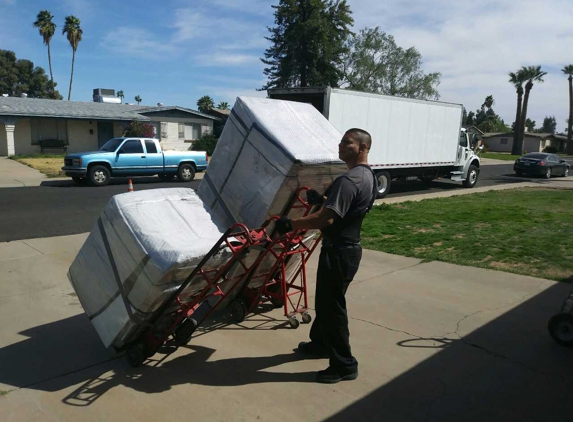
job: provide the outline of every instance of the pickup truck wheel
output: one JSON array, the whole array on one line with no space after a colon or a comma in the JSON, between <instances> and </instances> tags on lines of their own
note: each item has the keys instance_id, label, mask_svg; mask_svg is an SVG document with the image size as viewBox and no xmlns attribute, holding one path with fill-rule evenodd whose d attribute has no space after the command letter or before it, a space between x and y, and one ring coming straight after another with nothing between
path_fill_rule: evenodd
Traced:
<instances>
[{"instance_id":1,"label":"pickup truck wheel","mask_svg":"<svg viewBox=\"0 0 573 422\"><path fill-rule=\"evenodd\" d=\"M471 165L468 170L467 177L465 181L463 183L464 187L468 188L472 188L476 185L478 178L479 174L479 170L476 166L472 165Z\"/></svg>"},{"instance_id":2,"label":"pickup truck wheel","mask_svg":"<svg viewBox=\"0 0 573 422\"><path fill-rule=\"evenodd\" d=\"M195 170L192 164L182 164L179 168L177 174L179 181L184 182L189 182L193 180L195 176Z\"/></svg>"},{"instance_id":3,"label":"pickup truck wheel","mask_svg":"<svg viewBox=\"0 0 573 422\"><path fill-rule=\"evenodd\" d=\"M104 166L100 165L95 166L91 167L90 166L88 179L91 185L99 187L104 186L108 184L110 179L110 172L108 168Z\"/></svg>"},{"instance_id":4,"label":"pickup truck wheel","mask_svg":"<svg viewBox=\"0 0 573 422\"><path fill-rule=\"evenodd\" d=\"M167 182L171 181L174 179L175 175L173 174L158 174L159 177L162 181Z\"/></svg>"},{"instance_id":5,"label":"pickup truck wheel","mask_svg":"<svg viewBox=\"0 0 573 422\"><path fill-rule=\"evenodd\" d=\"M387 172L376 172L377 190L377 199L383 198L389 193L392 181L390 174Z\"/></svg>"},{"instance_id":6,"label":"pickup truck wheel","mask_svg":"<svg viewBox=\"0 0 573 422\"><path fill-rule=\"evenodd\" d=\"M74 176L72 176L72 179L76 184L81 185L85 185L87 183L87 179L85 178Z\"/></svg>"}]
</instances>

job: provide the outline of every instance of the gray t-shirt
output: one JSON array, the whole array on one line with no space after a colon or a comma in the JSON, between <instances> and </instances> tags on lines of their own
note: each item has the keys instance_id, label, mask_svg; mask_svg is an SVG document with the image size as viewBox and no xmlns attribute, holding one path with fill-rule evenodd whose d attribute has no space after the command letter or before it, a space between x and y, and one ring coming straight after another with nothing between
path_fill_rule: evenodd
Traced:
<instances>
[{"instance_id":1,"label":"gray t-shirt","mask_svg":"<svg viewBox=\"0 0 573 422\"><path fill-rule=\"evenodd\" d=\"M324 237L334 241L351 242L360 242L360 231L362 220L372 203L374 192L374 176L368 165L357 165L339 177L334 181L324 206L332 210L339 216L332 225L322 230Z\"/></svg>"}]
</instances>

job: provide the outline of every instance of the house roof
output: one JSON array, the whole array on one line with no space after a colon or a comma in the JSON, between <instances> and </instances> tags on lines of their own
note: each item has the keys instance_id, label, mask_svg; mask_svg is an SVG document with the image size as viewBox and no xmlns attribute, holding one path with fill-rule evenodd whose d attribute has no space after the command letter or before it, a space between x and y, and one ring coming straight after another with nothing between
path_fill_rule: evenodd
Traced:
<instances>
[{"instance_id":1,"label":"house roof","mask_svg":"<svg viewBox=\"0 0 573 422\"><path fill-rule=\"evenodd\" d=\"M143 114L148 114L160 111L173 110L178 110L192 114L201 117L214 120L214 117L189 109L177 106L151 107L134 105L70 101L47 99L24 98L14 97L0 97L0 116L52 117L60 118L83 119L106 120L121 120L125 121L134 120L147 121L151 119Z\"/></svg>"},{"instance_id":2,"label":"house roof","mask_svg":"<svg viewBox=\"0 0 573 422\"><path fill-rule=\"evenodd\" d=\"M484 135L484 132L480 130L477 126L473 125L462 125L463 128L467 130L465 131L470 131L470 130L477 133L481 135Z\"/></svg>"},{"instance_id":3,"label":"house roof","mask_svg":"<svg viewBox=\"0 0 573 422\"><path fill-rule=\"evenodd\" d=\"M525 138L526 137L533 137L538 138L541 140L553 137L555 137L555 135L551 133L541 133L528 132L524 133ZM511 132L508 132L510 133L485 133L483 136L484 139L490 138L498 136L513 137L515 133Z\"/></svg>"},{"instance_id":4,"label":"house roof","mask_svg":"<svg viewBox=\"0 0 573 422\"><path fill-rule=\"evenodd\" d=\"M230 116L231 112L231 110L225 109L211 108L213 109L208 110L207 113L214 116L226 117Z\"/></svg>"}]
</instances>

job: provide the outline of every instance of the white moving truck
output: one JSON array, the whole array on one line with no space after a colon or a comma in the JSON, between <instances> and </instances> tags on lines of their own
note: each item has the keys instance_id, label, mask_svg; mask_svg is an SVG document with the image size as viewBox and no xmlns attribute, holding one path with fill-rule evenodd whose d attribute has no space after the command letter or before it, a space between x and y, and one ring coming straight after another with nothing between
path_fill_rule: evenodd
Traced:
<instances>
[{"instance_id":1,"label":"white moving truck","mask_svg":"<svg viewBox=\"0 0 573 422\"><path fill-rule=\"evenodd\" d=\"M473 138L461 126L463 105L433 101L419 100L324 87L326 88L283 88L267 90L268 98L311 103L342 133L351 128L362 128L372 135L373 142L369 157L369 161L378 181L378 198L382 198L388 194L393 180L416 180L431 181L439 177L461 182L468 188L472 188L477 183L480 167L480 161L474 150Z\"/></svg>"}]
</instances>

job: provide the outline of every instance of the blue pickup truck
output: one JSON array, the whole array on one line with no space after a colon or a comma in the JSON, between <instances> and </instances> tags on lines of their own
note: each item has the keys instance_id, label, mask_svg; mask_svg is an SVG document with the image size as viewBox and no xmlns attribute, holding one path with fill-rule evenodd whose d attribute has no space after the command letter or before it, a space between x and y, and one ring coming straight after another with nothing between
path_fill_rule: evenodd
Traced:
<instances>
[{"instance_id":1,"label":"blue pickup truck","mask_svg":"<svg viewBox=\"0 0 573 422\"><path fill-rule=\"evenodd\" d=\"M142 176L158 175L164 181L172 181L176 176L179 181L188 182L194 179L196 172L204 171L208 164L206 152L198 151L163 151L158 139L125 137L111 139L97 151L70 154L65 157L63 171L77 183L82 184L88 183L94 186L104 186L108 184L111 177Z\"/></svg>"}]
</instances>

